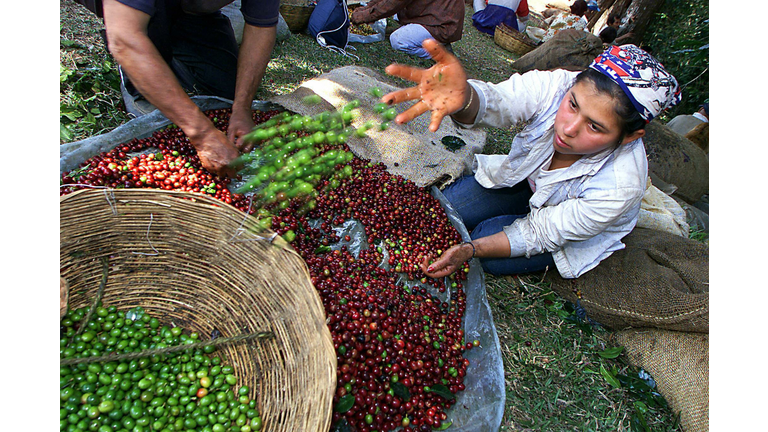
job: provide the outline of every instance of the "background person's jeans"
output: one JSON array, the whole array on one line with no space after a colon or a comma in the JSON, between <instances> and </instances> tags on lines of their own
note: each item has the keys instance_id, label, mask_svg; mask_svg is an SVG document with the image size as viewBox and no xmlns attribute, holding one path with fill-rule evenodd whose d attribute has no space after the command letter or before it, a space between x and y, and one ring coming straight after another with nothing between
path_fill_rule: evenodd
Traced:
<instances>
[{"instance_id":1,"label":"background person's jeans","mask_svg":"<svg viewBox=\"0 0 768 432\"><path fill-rule=\"evenodd\" d=\"M462 218L469 232L472 239L489 236L502 231L504 226L512 224L515 219L525 217L530 211L528 204L532 192L526 180L511 188L489 189L482 186L475 180L474 176L463 176L444 189L443 193ZM547 268L554 269L554 261L550 252L527 257L502 258L480 258L484 271L496 275L519 274L542 271Z\"/></svg>"},{"instance_id":2,"label":"background person's jeans","mask_svg":"<svg viewBox=\"0 0 768 432\"><path fill-rule=\"evenodd\" d=\"M421 25L412 23L402 26L390 35L390 42L393 49L423 58L430 58L429 53L421 46L424 40L433 38L429 31Z\"/></svg>"}]
</instances>

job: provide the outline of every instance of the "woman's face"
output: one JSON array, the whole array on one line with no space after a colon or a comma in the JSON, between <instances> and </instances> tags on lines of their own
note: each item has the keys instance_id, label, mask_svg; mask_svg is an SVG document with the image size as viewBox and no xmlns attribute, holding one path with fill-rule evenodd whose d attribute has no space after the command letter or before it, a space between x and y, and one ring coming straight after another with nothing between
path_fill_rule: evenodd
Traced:
<instances>
[{"instance_id":1,"label":"woman's face","mask_svg":"<svg viewBox=\"0 0 768 432\"><path fill-rule=\"evenodd\" d=\"M556 152L562 155L578 156L594 154L613 146L628 143L644 135L644 130L636 131L620 140L621 131L620 120L614 109L615 102L613 97L607 94L599 93L594 85L588 81L582 81L577 83L567 92L557 112L554 125L555 135L553 144Z\"/></svg>"}]
</instances>

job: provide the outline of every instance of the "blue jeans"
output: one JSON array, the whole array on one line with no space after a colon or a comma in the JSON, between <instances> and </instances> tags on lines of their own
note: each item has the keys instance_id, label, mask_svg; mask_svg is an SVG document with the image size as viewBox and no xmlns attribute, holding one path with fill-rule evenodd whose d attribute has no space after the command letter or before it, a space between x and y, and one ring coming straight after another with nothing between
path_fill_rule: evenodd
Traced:
<instances>
[{"instance_id":1,"label":"blue jeans","mask_svg":"<svg viewBox=\"0 0 768 432\"><path fill-rule=\"evenodd\" d=\"M407 24L394 31L390 36L390 42L393 49L423 58L430 58L429 54L422 46L423 41L427 39L432 39L433 37L426 28L418 24Z\"/></svg>"},{"instance_id":2,"label":"blue jeans","mask_svg":"<svg viewBox=\"0 0 768 432\"><path fill-rule=\"evenodd\" d=\"M490 236L502 231L504 226L512 224L516 219L527 216L530 211L528 201L533 194L526 180L510 188L492 189L485 188L478 183L473 176L464 176L447 187L442 192L462 218L472 239ZM484 271L496 275L509 275L543 271L548 267L554 270L554 261L550 252L546 252L529 258L524 257L504 258L480 258Z\"/></svg>"}]
</instances>

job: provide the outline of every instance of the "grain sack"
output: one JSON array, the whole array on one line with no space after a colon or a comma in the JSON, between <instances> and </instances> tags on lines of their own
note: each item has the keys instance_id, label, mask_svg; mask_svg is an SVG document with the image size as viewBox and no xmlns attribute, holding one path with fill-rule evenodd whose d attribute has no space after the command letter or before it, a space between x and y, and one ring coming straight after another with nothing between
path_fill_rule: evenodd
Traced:
<instances>
[{"instance_id":1,"label":"grain sack","mask_svg":"<svg viewBox=\"0 0 768 432\"><path fill-rule=\"evenodd\" d=\"M572 71L580 71L586 69L589 65L603 50L602 42L599 37L584 31L573 29L566 29L557 33L550 39L532 51L522 56L512 64L513 68L521 73L533 70L543 70L564 69Z\"/></svg>"},{"instance_id":2,"label":"grain sack","mask_svg":"<svg viewBox=\"0 0 768 432\"><path fill-rule=\"evenodd\" d=\"M708 334L669 331L656 329L631 329L616 332L610 336L614 342L625 347L625 351L631 364L645 370L654 378L659 392L665 399L674 413L680 413L680 424L685 432L704 432L709 430L708 416L709 412L708 389L709 356Z\"/></svg>"},{"instance_id":3,"label":"grain sack","mask_svg":"<svg viewBox=\"0 0 768 432\"><path fill-rule=\"evenodd\" d=\"M700 148L708 155L709 133L709 122L705 122L696 126L685 134L685 139L686 138L695 144Z\"/></svg>"},{"instance_id":4,"label":"grain sack","mask_svg":"<svg viewBox=\"0 0 768 432\"><path fill-rule=\"evenodd\" d=\"M643 141L645 146L649 164L649 170L665 182L677 187L674 195L692 204L698 201L704 195L708 193L708 187L709 163L707 154L691 141L673 131L657 120L653 120L646 126Z\"/></svg>"},{"instance_id":5,"label":"grain sack","mask_svg":"<svg viewBox=\"0 0 768 432\"><path fill-rule=\"evenodd\" d=\"M305 82L292 93L274 97L268 100L291 111L305 115L315 115L325 111L339 109L355 99L360 100L360 115L352 121L352 127L359 128L369 121L376 125L363 137L350 136L347 144L358 157L384 163L390 173L402 176L422 187L434 185L439 187L448 184L465 173L470 173L474 155L481 151L485 143L485 131L481 128L463 129L447 118L443 120L438 130L434 133L428 130L430 116L425 114L404 125L398 125L392 122L387 129L382 131L377 128L383 117L374 111L374 106L381 101L369 91L376 86L385 94L399 89L386 81L386 77L368 68L349 66L336 69ZM322 100L318 103L306 103L307 96L318 95ZM405 111L412 104L406 103L395 107L399 113ZM456 148L453 143L459 143L460 147Z\"/></svg>"},{"instance_id":6,"label":"grain sack","mask_svg":"<svg viewBox=\"0 0 768 432\"><path fill-rule=\"evenodd\" d=\"M582 305L588 317L614 330L620 330L632 327L651 327L669 330L708 333L708 247L700 242L661 231L640 228L636 228L622 240L626 248L615 252L593 269L576 279L564 279L556 272L548 272L547 277L551 281L553 290L572 303Z\"/></svg>"},{"instance_id":7,"label":"grain sack","mask_svg":"<svg viewBox=\"0 0 768 432\"><path fill-rule=\"evenodd\" d=\"M653 185L649 176L647 183L647 187L641 205L638 221L636 227L645 228L662 231L680 236L687 237L689 233L689 225L686 221L686 211L671 197Z\"/></svg>"}]
</instances>

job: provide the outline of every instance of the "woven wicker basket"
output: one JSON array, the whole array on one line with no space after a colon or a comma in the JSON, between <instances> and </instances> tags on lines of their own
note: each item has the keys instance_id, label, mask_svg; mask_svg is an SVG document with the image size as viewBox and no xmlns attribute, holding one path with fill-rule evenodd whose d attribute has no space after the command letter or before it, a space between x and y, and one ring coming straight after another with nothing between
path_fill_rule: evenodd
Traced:
<instances>
[{"instance_id":1,"label":"woven wicker basket","mask_svg":"<svg viewBox=\"0 0 768 432\"><path fill-rule=\"evenodd\" d=\"M308 22L311 15L315 8L315 5L310 4L309 0L280 0L280 13L292 33L301 33L307 28Z\"/></svg>"},{"instance_id":2,"label":"woven wicker basket","mask_svg":"<svg viewBox=\"0 0 768 432\"><path fill-rule=\"evenodd\" d=\"M523 55L533 50L536 46L527 36L522 33L503 24L499 24L495 29L494 36L494 42L503 48L515 54Z\"/></svg>"},{"instance_id":3,"label":"woven wicker basket","mask_svg":"<svg viewBox=\"0 0 768 432\"><path fill-rule=\"evenodd\" d=\"M124 310L140 306L164 324L179 326L206 336L216 328L224 338L270 330L274 338L223 345L216 351L234 367L241 383L249 385L264 422L264 430L289 432L304 431L327 432L330 426L336 378L336 357L321 301L310 281L307 267L299 255L279 237L271 244L263 232L256 234L256 219L214 199L198 194L141 189L93 189L79 191L62 197L60 201L60 255L61 275L70 283L69 308L89 306L98 292L103 272L102 258L108 257L108 278L102 298L102 304Z\"/></svg>"}]
</instances>

